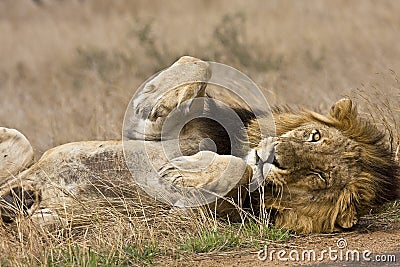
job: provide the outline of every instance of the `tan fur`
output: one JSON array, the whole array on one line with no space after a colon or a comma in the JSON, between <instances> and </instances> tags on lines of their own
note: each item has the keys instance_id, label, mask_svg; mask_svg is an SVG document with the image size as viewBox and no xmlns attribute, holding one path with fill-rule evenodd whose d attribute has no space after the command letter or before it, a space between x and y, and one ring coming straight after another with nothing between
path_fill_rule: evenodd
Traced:
<instances>
[{"instance_id":1,"label":"tan fur","mask_svg":"<svg viewBox=\"0 0 400 267\"><path fill-rule=\"evenodd\" d=\"M330 232L353 227L357 218L371 208L384 202L395 198L398 168L384 144L383 135L373 126L358 118L354 107L348 108L351 104L350 99L336 103L329 115L325 116L308 111L292 112L278 112L274 114L278 133L275 156L281 168L273 166L265 181L263 201L266 207L274 211L276 227L290 228L300 233L321 232ZM121 141L98 141L67 144L48 151L37 163L17 177L16 182L23 185L26 190L39 189L41 199L40 205L31 205L29 215L39 208L71 205L82 193L86 197L100 188L103 196L109 193L120 195L133 195L119 186L132 179L125 164ZM192 175L188 173L183 175L193 182L190 186L209 183L219 177L219 169ZM227 202L220 202L217 207L217 211L221 216L228 215L232 218L238 218L235 208ZM320 143L309 143L305 141L313 129L318 129L322 135ZM158 160L159 167L166 163L167 159L158 159L157 147L152 160ZM229 156L217 156L221 165L229 160ZM252 172L247 170L241 179L245 181L251 177ZM237 200L237 188L226 196ZM256 206L258 193L254 192L250 196ZM146 194L138 188L143 198ZM157 142L145 141L156 146ZM3 194L8 190L3 188Z\"/></svg>"},{"instance_id":2,"label":"tan fur","mask_svg":"<svg viewBox=\"0 0 400 267\"><path fill-rule=\"evenodd\" d=\"M29 142L26 137L16 130L0 127L0 186L8 179L18 174L19 171L29 166L33 163L33 150Z\"/></svg>"},{"instance_id":3,"label":"tan fur","mask_svg":"<svg viewBox=\"0 0 400 267\"><path fill-rule=\"evenodd\" d=\"M50 150L29 169L18 174L27 164L25 160L19 168L12 170L13 175L0 181L1 188L0 213L4 221L13 221L17 215L14 205L20 207L23 214L36 214L42 209L63 209L67 206L82 205L80 199L91 196L95 199L114 197L130 198L154 208L161 205L136 185L125 162L133 158L153 161L159 170L162 178L159 182L189 188L204 186L214 186L215 192L223 192L225 200L211 204L219 215L240 218L235 207L250 208L246 205L245 197L249 198L254 211L262 206L272 211L276 227L289 228L301 233L320 232L329 232L350 228L356 224L359 216L373 208L397 197L399 168L384 141L384 135L371 124L359 118L355 106L347 99L336 102L326 116L310 111L275 110L273 115L276 128L276 136L274 140L275 162L265 162L272 151L269 143L262 138L259 128L261 123L243 107L234 110L246 121L245 129L240 128L236 136L239 141L247 133L247 141L243 140L233 147L234 155L219 155L207 151L206 156L215 159L206 169L194 172L191 161L181 161L177 158L188 171L183 171L170 164L163 154L161 146L157 139L160 135L160 127L168 114L181 101L204 96L205 83L210 74L206 63L192 58L184 58L180 63L195 62L199 65L190 74L199 78L200 83L186 84L166 93L162 81L173 80L178 73L165 71L148 83L149 89L136 99L137 109L132 111L140 115L147 110L150 115L145 135L142 140L126 140L125 156L121 141L101 141L71 143ZM225 153L229 142L221 129L206 120L199 120L185 126L180 135L180 145L184 155L190 155L189 159L198 159L199 141L209 137L215 142L219 152ZM246 195L247 183L257 176L258 161L243 161L255 151L263 157L263 163L271 165L271 170L265 178L261 189ZM145 164L139 160L139 166L129 166L132 174L142 173L135 180L146 182L147 177L159 177L153 168L144 168ZM162 100L151 110L147 109L154 100L159 98L159 93L164 94ZM241 172L234 168L226 169L230 162L243 167ZM135 150L143 141L148 146L146 151ZM250 143L251 151L244 149L246 141ZM318 141L309 141L317 135ZM221 175L222 170L229 175ZM225 192L230 185L231 191ZM27 153L27 159L32 155Z\"/></svg>"}]
</instances>

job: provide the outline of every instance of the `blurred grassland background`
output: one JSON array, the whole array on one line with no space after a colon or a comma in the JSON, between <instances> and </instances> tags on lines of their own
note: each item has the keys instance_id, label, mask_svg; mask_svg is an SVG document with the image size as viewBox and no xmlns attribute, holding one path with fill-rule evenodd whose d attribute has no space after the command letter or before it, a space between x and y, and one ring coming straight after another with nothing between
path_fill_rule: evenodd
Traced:
<instances>
[{"instance_id":1,"label":"blurred grassland background","mask_svg":"<svg viewBox=\"0 0 400 267\"><path fill-rule=\"evenodd\" d=\"M205 0L189 1L133 0L129 1L83 0L79 1L45 0L1 0L0 8L0 125L20 130L27 136L39 155L49 148L71 141L120 138L124 112L129 101L135 91L146 78L171 64L182 55L190 55L206 60L221 62L237 68L252 78L262 89L271 104L299 105L324 111L335 101L344 96L352 96L358 99L362 110L369 114L369 109L389 105L393 116L398 118L400 58L400 3L396 1L230 1L217 1ZM391 120L387 122L394 129L398 129Z\"/></svg>"},{"instance_id":2,"label":"blurred grassland background","mask_svg":"<svg viewBox=\"0 0 400 267\"><path fill-rule=\"evenodd\" d=\"M71 141L120 139L124 112L129 101L140 84L156 72L170 65L182 55L188 55L233 66L249 76L259 85L271 105L301 106L326 112L332 103L345 96L354 97L363 116L369 117L387 133L394 152L399 148L400 126L400 14L400 2L358 0L280 1L199 0L195 1L127 0L110 1L102 0L0 0L0 126L19 129L30 140L38 157L49 148ZM114 204L106 199L86 202L94 206L87 214L71 211L71 228L54 231L32 226L28 220L16 225L0 227L0 266L127 266L157 263L165 264L177 261L190 265L190 256L229 250L228 259L240 248L256 249L266 242L287 241L291 233L257 222L235 225L225 223L210 216L183 215L160 211L141 203L131 203L127 215L114 209L119 205L126 205L125 200L119 200ZM393 214L398 221L398 207Z\"/></svg>"}]
</instances>

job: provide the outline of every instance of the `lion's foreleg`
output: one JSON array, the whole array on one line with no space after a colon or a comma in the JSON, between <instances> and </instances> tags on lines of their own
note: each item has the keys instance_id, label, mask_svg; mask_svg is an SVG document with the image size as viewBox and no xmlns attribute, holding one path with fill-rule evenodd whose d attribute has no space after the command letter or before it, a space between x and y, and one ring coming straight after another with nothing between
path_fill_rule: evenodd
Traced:
<instances>
[{"instance_id":1,"label":"lion's foreleg","mask_svg":"<svg viewBox=\"0 0 400 267\"><path fill-rule=\"evenodd\" d=\"M204 198L208 198L206 202L211 210L216 212L220 216L229 216L231 220L238 220L240 217L240 212L244 199L247 194L247 189L253 173L251 168L246 162L239 158L228 155L219 155L210 151L202 151L192 156L186 156L177 158L164 165L160 170L160 178L180 188L190 188L204 193L200 195L196 194L200 203L204 203ZM196 203L196 199L191 199L188 203Z\"/></svg>"}]
</instances>

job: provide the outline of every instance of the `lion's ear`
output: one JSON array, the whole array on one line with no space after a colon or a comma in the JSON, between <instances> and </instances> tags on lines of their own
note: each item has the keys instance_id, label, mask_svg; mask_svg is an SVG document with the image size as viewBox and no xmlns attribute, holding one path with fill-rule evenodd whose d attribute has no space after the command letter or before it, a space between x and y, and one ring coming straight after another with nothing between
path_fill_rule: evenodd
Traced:
<instances>
[{"instance_id":1,"label":"lion's ear","mask_svg":"<svg viewBox=\"0 0 400 267\"><path fill-rule=\"evenodd\" d=\"M342 99L338 101L331 107L329 114L329 116L339 121L351 120L355 117L357 113L355 108L353 105L352 101L349 99Z\"/></svg>"},{"instance_id":2,"label":"lion's ear","mask_svg":"<svg viewBox=\"0 0 400 267\"><path fill-rule=\"evenodd\" d=\"M347 229L353 227L358 221L357 215L357 211L352 200L353 200L351 193L346 190L342 194L339 198L336 208L337 214L335 222L336 225L341 227L342 228Z\"/></svg>"}]
</instances>

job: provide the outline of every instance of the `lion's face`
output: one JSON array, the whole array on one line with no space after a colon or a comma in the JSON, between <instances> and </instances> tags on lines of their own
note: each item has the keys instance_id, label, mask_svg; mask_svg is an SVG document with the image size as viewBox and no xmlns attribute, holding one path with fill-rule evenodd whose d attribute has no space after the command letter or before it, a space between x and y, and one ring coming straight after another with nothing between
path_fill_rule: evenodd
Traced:
<instances>
[{"instance_id":1,"label":"lion's face","mask_svg":"<svg viewBox=\"0 0 400 267\"><path fill-rule=\"evenodd\" d=\"M285 120L278 120L277 130L283 133L276 138L275 154L270 171L265 179L266 183L264 197L266 206L276 211L276 225L283 227L291 228L299 232L330 232L343 228L350 228L355 224L360 213L383 201L394 197L397 171L397 165L393 162L391 154L384 144L383 137L372 125L358 119L350 100L341 100L333 106L330 114L326 117L315 113L291 115ZM279 121L285 124L280 126Z\"/></svg>"},{"instance_id":2,"label":"lion's face","mask_svg":"<svg viewBox=\"0 0 400 267\"><path fill-rule=\"evenodd\" d=\"M356 152L357 148L355 143L341 134L339 130L317 123L311 123L297 128L283 135L277 139L277 144L275 148L275 157L272 165L272 169L268 178L272 183L277 184L282 183L295 194L299 193L304 197L308 196L310 200L321 194L326 190L331 190L335 188L342 188L349 179L348 173L354 174L359 173L359 169L357 165L357 159L360 155ZM284 197L290 198L290 194Z\"/></svg>"}]
</instances>

